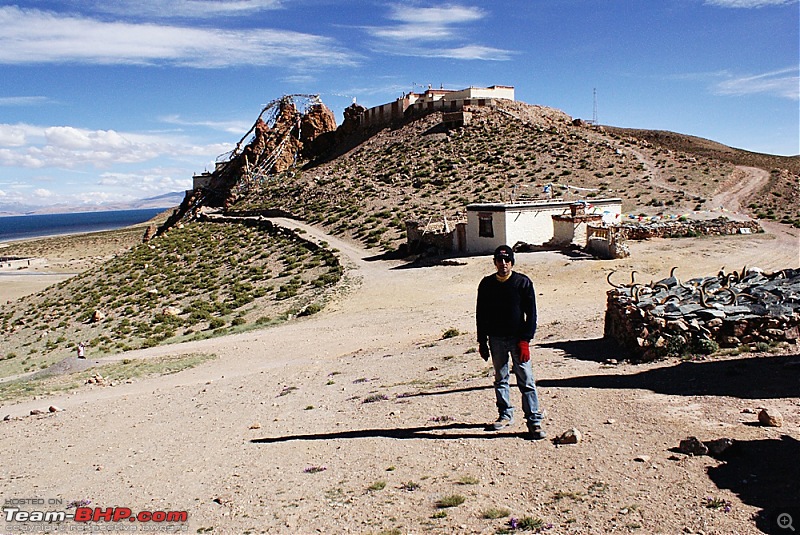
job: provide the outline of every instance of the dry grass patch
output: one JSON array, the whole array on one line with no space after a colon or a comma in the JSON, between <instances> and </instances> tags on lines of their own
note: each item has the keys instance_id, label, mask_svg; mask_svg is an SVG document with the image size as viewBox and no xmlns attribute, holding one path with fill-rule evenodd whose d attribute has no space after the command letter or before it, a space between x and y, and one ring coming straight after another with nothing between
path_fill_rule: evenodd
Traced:
<instances>
[{"instance_id":1,"label":"dry grass patch","mask_svg":"<svg viewBox=\"0 0 800 535\"><path fill-rule=\"evenodd\" d=\"M216 359L215 355L193 353L142 359L126 359L121 361L99 365L83 371L70 374L51 376L44 374L38 377L21 379L0 383L0 401L16 400L55 393L73 391L87 384L87 380L98 374L102 376L104 384L121 383L135 379L172 374L195 367L209 360Z\"/></svg>"},{"instance_id":2,"label":"dry grass patch","mask_svg":"<svg viewBox=\"0 0 800 535\"><path fill-rule=\"evenodd\" d=\"M206 338L257 328L320 312L328 291L341 279L343 269L334 253L284 230L236 224L196 222L175 229L146 244L139 244L97 266L36 294L27 296L4 307L0 313L0 330L7 352L0 356L0 376L8 376L44 368L73 354L79 342L87 344L87 358L159 345Z\"/></svg>"}]
</instances>

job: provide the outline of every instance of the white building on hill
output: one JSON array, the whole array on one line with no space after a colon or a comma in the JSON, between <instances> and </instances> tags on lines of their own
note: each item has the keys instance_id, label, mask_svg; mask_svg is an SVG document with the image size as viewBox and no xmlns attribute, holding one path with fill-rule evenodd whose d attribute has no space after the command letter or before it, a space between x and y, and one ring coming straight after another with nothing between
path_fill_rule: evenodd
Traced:
<instances>
[{"instance_id":1,"label":"white building on hill","mask_svg":"<svg viewBox=\"0 0 800 535\"><path fill-rule=\"evenodd\" d=\"M434 89L430 88L423 93L410 92L392 102L370 108L362 115L362 126L369 126L386 124L404 117L409 113L420 113L428 111L443 111L448 112L461 110L466 106L488 106L493 104L496 99L514 100L514 86L508 86L494 85L486 88L472 87L460 90Z\"/></svg>"}]
</instances>

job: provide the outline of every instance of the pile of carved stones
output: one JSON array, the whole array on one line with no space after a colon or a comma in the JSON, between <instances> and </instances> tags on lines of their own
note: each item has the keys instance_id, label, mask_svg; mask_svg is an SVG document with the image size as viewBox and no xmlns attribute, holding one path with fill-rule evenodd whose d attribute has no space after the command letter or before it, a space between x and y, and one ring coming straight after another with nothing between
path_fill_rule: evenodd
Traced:
<instances>
[{"instance_id":1,"label":"pile of carved stones","mask_svg":"<svg viewBox=\"0 0 800 535\"><path fill-rule=\"evenodd\" d=\"M749 269L745 268L740 272L725 273L722 269L717 275L681 281L675 276L676 268L672 269L669 277L645 284L635 282L635 272L631 272L631 282L625 285L612 282L613 271L606 279L614 288L608 292L605 320L605 337L613 339L628 353L631 360L648 361L668 356L712 353L721 347L737 347L744 344L772 343L786 341L795 343L800 336L800 269L786 269L768 275L758 268Z\"/></svg>"},{"instance_id":2,"label":"pile of carved stones","mask_svg":"<svg viewBox=\"0 0 800 535\"><path fill-rule=\"evenodd\" d=\"M705 220L693 219L683 219L636 222L625 222L616 226L624 239L641 240L658 237L663 238L671 238L701 236L730 235L746 233L751 234L764 232L756 220L740 221L731 220L725 217Z\"/></svg>"}]
</instances>

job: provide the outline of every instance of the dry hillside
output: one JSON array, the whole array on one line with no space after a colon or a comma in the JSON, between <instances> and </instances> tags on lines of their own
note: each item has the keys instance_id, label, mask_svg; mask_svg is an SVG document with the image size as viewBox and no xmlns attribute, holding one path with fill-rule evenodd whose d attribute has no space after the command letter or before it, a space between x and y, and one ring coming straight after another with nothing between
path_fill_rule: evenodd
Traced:
<instances>
[{"instance_id":1,"label":"dry hillside","mask_svg":"<svg viewBox=\"0 0 800 535\"><path fill-rule=\"evenodd\" d=\"M230 208L235 211L284 210L302 219L322 226L334 234L352 237L369 247L395 248L404 240L405 220L428 221L462 217L467 203L543 197L543 186L553 184L556 199L591 199L597 197L622 197L624 212L632 214L679 214L725 209L712 203L714 196L733 182L746 181L748 174L736 165L765 165L767 171L775 170L767 186L752 193L752 199L744 204L752 214L800 226L800 196L795 159L719 159L716 152L696 150L688 142L679 148L630 133L573 125L571 118L559 110L517 102L499 102L497 108L475 108L471 125L447 131L438 112L363 134L357 141L349 141L350 150L307 162L305 166L282 174L253 188L248 195ZM786 169L773 168L786 163ZM669 139L686 137L675 134Z\"/></svg>"}]
</instances>

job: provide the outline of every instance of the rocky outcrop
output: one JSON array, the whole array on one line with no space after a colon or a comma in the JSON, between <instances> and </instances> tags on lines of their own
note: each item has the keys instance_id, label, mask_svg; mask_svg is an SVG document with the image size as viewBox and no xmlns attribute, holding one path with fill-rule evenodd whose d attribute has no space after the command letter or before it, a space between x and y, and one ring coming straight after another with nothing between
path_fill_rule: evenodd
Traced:
<instances>
[{"instance_id":1,"label":"rocky outcrop","mask_svg":"<svg viewBox=\"0 0 800 535\"><path fill-rule=\"evenodd\" d=\"M342 135L349 135L355 132L360 128L361 122L361 118L368 109L363 106L354 103L345 108L343 113L344 117L342 125L338 128Z\"/></svg>"},{"instance_id":2,"label":"rocky outcrop","mask_svg":"<svg viewBox=\"0 0 800 535\"><path fill-rule=\"evenodd\" d=\"M142 239L143 243L147 243L148 242L155 236L157 232L157 228L155 224L150 224L146 229Z\"/></svg>"},{"instance_id":3,"label":"rocky outcrop","mask_svg":"<svg viewBox=\"0 0 800 535\"><path fill-rule=\"evenodd\" d=\"M288 95L274 101L264 108L251 129L239 142L227 161L219 162L205 185L188 192L180 206L158 231L158 235L165 232L183 218L197 216L201 207L226 208L270 177L288 170L295 165L299 154L309 152L319 139L336 130L335 118L332 111L319 101L318 97L313 95ZM294 98L308 99L312 102L304 113L299 112ZM242 148L241 144L252 133L248 143Z\"/></svg>"},{"instance_id":4,"label":"rocky outcrop","mask_svg":"<svg viewBox=\"0 0 800 535\"><path fill-rule=\"evenodd\" d=\"M333 112L323 104L319 103L312 106L306 114L301 117L300 130L300 139L304 146L318 138L322 134L336 130L337 126Z\"/></svg>"},{"instance_id":5,"label":"rocky outcrop","mask_svg":"<svg viewBox=\"0 0 800 535\"><path fill-rule=\"evenodd\" d=\"M667 356L675 356L693 353L709 354L721 347L734 347L744 344L770 343L781 341L795 342L800 336L800 269L787 269L771 274L766 274L756 269L748 270L744 268L742 274L721 272L716 275L682 282L676 277L674 268L669 277L651 284L614 284L609 274L609 282L616 287L608 292L605 320L605 336L614 340L627 351L632 360L648 361Z\"/></svg>"}]
</instances>

